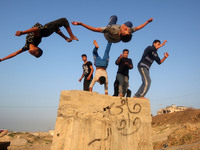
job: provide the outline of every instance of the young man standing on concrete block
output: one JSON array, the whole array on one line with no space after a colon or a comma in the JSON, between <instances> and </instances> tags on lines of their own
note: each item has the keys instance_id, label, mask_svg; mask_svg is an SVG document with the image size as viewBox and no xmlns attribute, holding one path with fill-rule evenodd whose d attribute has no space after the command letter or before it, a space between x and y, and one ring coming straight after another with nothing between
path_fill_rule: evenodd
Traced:
<instances>
[{"instance_id":1,"label":"young man standing on concrete block","mask_svg":"<svg viewBox=\"0 0 200 150\"><path fill-rule=\"evenodd\" d=\"M108 65L109 59L109 54L112 43L110 43L108 42L107 46L104 53L103 59L99 56L97 51L99 47L95 39L93 43L95 46L95 48L93 50L94 64L96 67L95 75L90 85L90 89L88 90L92 91L92 89L96 81L97 82L101 84L101 85L104 84L105 91L105 95L108 95L108 79L106 69Z\"/></svg>"},{"instance_id":2,"label":"young man standing on concrete block","mask_svg":"<svg viewBox=\"0 0 200 150\"><path fill-rule=\"evenodd\" d=\"M82 56L81 56L84 63L82 66L83 70L83 73L80 79L79 80L80 83L84 76L83 90L85 91L89 91L89 86L93 78L93 74L94 68L93 70L92 62L88 61L87 60L87 56L86 54L82 54Z\"/></svg>"},{"instance_id":3,"label":"young man standing on concrete block","mask_svg":"<svg viewBox=\"0 0 200 150\"><path fill-rule=\"evenodd\" d=\"M118 58L115 63L117 64L115 65L118 65L117 79L119 82L119 95L120 97L124 97L127 92L128 87L129 83L129 70L133 68L132 60L129 58L128 57L129 51L128 49L124 49L123 51L123 55L122 53Z\"/></svg>"},{"instance_id":4,"label":"young man standing on concrete block","mask_svg":"<svg viewBox=\"0 0 200 150\"><path fill-rule=\"evenodd\" d=\"M167 57L169 56L168 52L166 53L164 53L164 58L162 59L160 59L157 53L157 51L160 47L164 46L167 41L166 40L161 44L160 40L154 40L153 44L152 46L148 46L144 51L143 55L139 63L138 64L138 69L140 73L142 80L142 84L138 90L134 97L137 98L146 98L143 96L145 96L149 89L151 84L151 78L150 80L149 70L151 66L154 61L155 60L159 65L164 62Z\"/></svg>"}]
</instances>

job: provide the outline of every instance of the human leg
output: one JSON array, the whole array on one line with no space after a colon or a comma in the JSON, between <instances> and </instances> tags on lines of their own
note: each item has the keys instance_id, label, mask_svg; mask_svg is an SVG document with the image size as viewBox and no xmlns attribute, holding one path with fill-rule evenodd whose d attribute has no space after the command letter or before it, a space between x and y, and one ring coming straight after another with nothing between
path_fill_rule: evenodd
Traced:
<instances>
[{"instance_id":1,"label":"human leg","mask_svg":"<svg viewBox=\"0 0 200 150\"><path fill-rule=\"evenodd\" d=\"M149 74L149 70L143 67L137 69L139 70L142 80L142 84L138 90L135 95L135 97L144 97L148 91L150 87L151 81Z\"/></svg>"},{"instance_id":2,"label":"human leg","mask_svg":"<svg viewBox=\"0 0 200 150\"><path fill-rule=\"evenodd\" d=\"M83 90L85 91L89 91L89 87L91 80L87 80L87 79L88 78L84 77Z\"/></svg>"},{"instance_id":3,"label":"human leg","mask_svg":"<svg viewBox=\"0 0 200 150\"><path fill-rule=\"evenodd\" d=\"M109 60L109 54L112 43L109 43L108 41L104 54L103 59L106 63L106 66L104 67L107 67Z\"/></svg>"},{"instance_id":4,"label":"human leg","mask_svg":"<svg viewBox=\"0 0 200 150\"><path fill-rule=\"evenodd\" d=\"M53 30L52 34L54 31L57 32L59 31L59 27L60 27L64 26L67 31L68 32L70 36L70 40L77 40L78 42L78 40L73 34L68 21L66 18L62 18L58 19L54 21L50 22L44 25L48 28L50 28L50 30Z\"/></svg>"},{"instance_id":5,"label":"human leg","mask_svg":"<svg viewBox=\"0 0 200 150\"><path fill-rule=\"evenodd\" d=\"M113 96L118 96L119 94L118 90L119 92L119 80L118 82L117 77L114 83L114 92Z\"/></svg>"},{"instance_id":6,"label":"human leg","mask_svg":"<svg viewBox=\"0 0 200 150\"><path fill-rule=\"evenodd\" d=\"M128 86L129 83L127 82L129 81L128 76L124 76L123 90L122 88L123 91L122 92L123 96L125 96L127 92Z\"/></svg>"},{"instance_id":7,"label":"human leg","mask_svg":"<svg viewBox=\"0 0 200 150\"><path fill-rule=\"evenodd\" d=\"M70 36L70 40L77 40L78 42L78 38L75 36L74 35L69 24L67 19L66 18L62 18L63 20L63 24L65 25L63 25L69 34Z\"/></svg>"},{"instance_id":8,"label":"human leg","mask_svg":"<svg viewBox=\"0 0 200 150\"><path fill-rule=\"evenodd\" d=\"M116 15L113 15L112 17L111 15L108 25L111 25L116 24L117 20L118 19Z\"/></svg>"},{"instance_id":9,"label":"human leg","mask_svg":"<svg viewBox=\"0 0 200 150\"><path fill-rule=\"evenodd\" d=\"M97 50L99 49L96 47L93 49L93 52L94 64L96 67L100 66L102 60L98 54Z\"/></svg>"},{"instance_id":10,"label":"human leg","mask_svg":"<svg viewBox=\"0 0 200 150\"><path fill-rule=\"evenodd\" d=\"M122 74L118 73L117 74L117 79L119 82L119 96L122 97L123 95L123 88L124 80L124 76Z\"/></svg>"},{"instance_id":11,"label":"human leg","mask_svg":"<svg viewBox=\"0 0 200 150\"><path fill-rule=\"evenodd\" d=\"M131 93L132 93L130 89L127 89L127 92L126 97L131 97Z\"/></svg>"}]
</instances>

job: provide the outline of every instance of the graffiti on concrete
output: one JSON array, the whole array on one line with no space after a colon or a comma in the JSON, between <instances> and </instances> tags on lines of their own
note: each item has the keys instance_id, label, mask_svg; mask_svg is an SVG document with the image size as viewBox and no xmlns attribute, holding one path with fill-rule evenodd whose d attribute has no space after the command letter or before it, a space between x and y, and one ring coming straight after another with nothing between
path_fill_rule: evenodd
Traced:
<instances>
[{"instance_id":1,"label":"graffiti on concrete","mask_svg":"<svg viewBox=\"0 0 200 150\"><path fill-rule=\"evenodd\" d=\"M112 103L108 110L110 115L117 116L122 115L118 121L117 119L117 128L119 132L120 130L121 135L126 136L131 135L138 131L140 129L141 125L141 121L139 117L136 117L134 118L133 114L137 114L141 112L141 105L138 103L133 104L132 108L131 106L130 108L131 103L130 105L127 98L125 99L121 99L121 104L119 105L114 104L116 103ZM118 109L117 111L115 110L115 113L112 113L112 109ZM127 116L123 115L126 114L127 114Z\"/></svg>"},{"instance_id":2,"label":"graffiti on concrete","mask_svg":"<svg viewBox=\"0 0 200 150\"><path fill-rule=\"evenodd\" d=\"M111 128L107 128L107 134L106 138L102 139L98 138L100 139L95 139L88 143L88 147L89 146L94 143L97 142L101 141L105 141L108 140L112 133L112 132Z\"/></svg>"}]
</instances>

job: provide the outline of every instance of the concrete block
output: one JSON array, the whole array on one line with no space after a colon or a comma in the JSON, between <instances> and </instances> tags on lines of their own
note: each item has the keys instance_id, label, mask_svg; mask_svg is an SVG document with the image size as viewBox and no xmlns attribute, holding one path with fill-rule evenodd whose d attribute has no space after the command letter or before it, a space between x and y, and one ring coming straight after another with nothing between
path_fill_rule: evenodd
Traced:
<instances>
[{"instance_id":1,"label":"concrete block","mask_svg":"<svg viewBox=\"0 0 200 150\"><path fill-rule=\"evenodd\" d=\"M152 141L151 116L150 103L148 99L125 98L113 97L112 96L99 94L95 92L79 91L73 90L75 91L63 91L61 92L59 105L52 146L51 149L54 150L134 150L153 150Z\"/></svg>"}]
</instances>

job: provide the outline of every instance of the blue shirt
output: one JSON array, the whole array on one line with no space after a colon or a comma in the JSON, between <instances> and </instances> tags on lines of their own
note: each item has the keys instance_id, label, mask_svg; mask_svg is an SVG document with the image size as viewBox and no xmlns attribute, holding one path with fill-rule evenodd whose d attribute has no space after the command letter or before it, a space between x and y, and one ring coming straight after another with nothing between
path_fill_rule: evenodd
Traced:
<instances>
[{"instance_id":1,"label":"blue shirt","mask_svg":"<svg viewBox=\"0 0 200 150\"><path fill-rule=\"evenodd\" d=\"M161 64L160 59L157 53L157 50L153 44L152 46L148 46L144 51L143 55L139 63L138 64L139 69L141 67L145 67L149 70L151 66L154 61L154 60L159 64Z\"/></svg>"}]
</instances>

